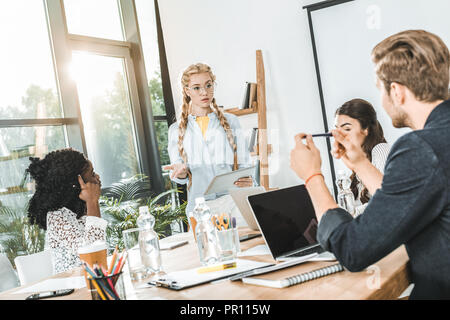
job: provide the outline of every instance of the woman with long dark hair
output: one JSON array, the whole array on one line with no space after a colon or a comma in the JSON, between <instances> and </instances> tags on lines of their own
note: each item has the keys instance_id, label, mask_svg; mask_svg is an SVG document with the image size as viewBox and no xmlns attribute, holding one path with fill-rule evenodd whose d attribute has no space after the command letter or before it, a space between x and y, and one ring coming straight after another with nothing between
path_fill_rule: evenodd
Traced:
<instances>
[{"instance_id":1,"label":"woman with long dark hair","mask_svg":"<svg viewBox=\"0 0 450 320\"><path fill-rule=\"evenodd\" d=\"M69 148L50 152L42 159L30 157L31 163L27 170L35 182L35 192L29 203L28 210L28 216L31 223L36 224L46 231L45 247L52 250L55 273L64 272L82 264L76 252L81 245L92 243L98 240L105 241L105 234L107 221L101 218L98 200L100 195L101 183L99 176L94 172L92 164L83 154L75 150Z\"/></svg>"},{"instance_id":2,"label":"woman with long dark hair","mask_svg":"<svg viewBox=\"0 0 450 320\"><path fill-rule=\"evenodd\" d=\"M378 170L383 174L385 164L390 148L385 139L382 128L377 118L376 111L370 103L362 99L353 99L346 102L339 108L335 111L335 124L337 128L341 128L348 132L348 138L360 145L364 151L367 157ZM361 182L355 172L352 172L351 178L351 189L354 195L356 202L356 209L355 216L362 214L371 196L366 187Z\"/></svg>"}]
</instances>

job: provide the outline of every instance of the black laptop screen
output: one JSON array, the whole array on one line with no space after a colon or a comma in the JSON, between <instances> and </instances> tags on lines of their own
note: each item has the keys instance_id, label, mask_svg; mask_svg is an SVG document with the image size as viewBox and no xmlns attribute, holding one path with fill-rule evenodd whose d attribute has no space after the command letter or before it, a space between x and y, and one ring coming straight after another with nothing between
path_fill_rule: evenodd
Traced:
<instances>
[{"instance_id":1,"label":"black laptop screen","mask_svg":"<svg viewBox=\"0 0 450 320\"><path fill-rule=\"evenodd\" d=\"M304 185L291 187L247 197L262 232L273 255L276 258L289 252L316 244L317 222L312 202Z\"/></svg>"}]
</instances>

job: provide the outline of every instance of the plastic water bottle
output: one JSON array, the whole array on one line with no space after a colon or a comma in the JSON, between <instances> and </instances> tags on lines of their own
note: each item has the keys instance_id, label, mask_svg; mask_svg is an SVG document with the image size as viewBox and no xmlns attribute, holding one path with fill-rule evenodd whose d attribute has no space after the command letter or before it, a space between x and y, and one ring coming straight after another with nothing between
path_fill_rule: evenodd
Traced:
<instances>
[{"instance_id":1,"label":"plastic water bottle","mask_svg":"<svg viewBox=\"0 0 450 320\"><path fill-rule=\"evenodd\" d=\"M147 206L143 206L139 208L139 216L137 220L137 225L143 229L139 234L139 239L138 239L142 263L147 270L147 272L154 273L160 272L162 270L162 266L160 253L159 238L157 234L153 228L155 224L155 218L151 215Z\"/></svg>"},{"instance_id":2,"label":"plastic water bottle","mask_svg":"<svg viewBox=\"0 0 450 320\"><path fill-rule=\"evenodd\" d=\"M193 212L194 217L197 221L195 229L195 233L197 242L200 261L203 265L207 265L216 263L220 261L220 252L217 241L216 229L212 222L210 208L206 205L204 197L200 197L195 200L196 205Z\"/></svg>"},{"instance_id":3,"label":"plastic water bottle","mask_svg":"<svg viewBox=\"0 0 450 320\"><path fill-rule=\"evenodd\" d=\"M339 207L343 208L351 214L351 215L355 215L355 201L354 196L351 190L350 191L351 182L350 178L346 175L344 171L340 170L337 173L336 184L338 187L338 194L337 199Z\"/></svg>"}]
</instances>

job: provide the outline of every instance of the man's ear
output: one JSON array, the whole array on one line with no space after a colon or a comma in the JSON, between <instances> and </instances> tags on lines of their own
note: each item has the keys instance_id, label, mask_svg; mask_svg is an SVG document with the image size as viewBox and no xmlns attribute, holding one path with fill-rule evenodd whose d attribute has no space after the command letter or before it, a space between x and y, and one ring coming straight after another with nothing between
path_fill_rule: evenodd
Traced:
<instances>
[{"instance_id":1,"label":"man's ear","mask_svg":"<svg viewBox=\"0 0 450 320\"><path fill-rule=\"evenodd\" d=\"M396 82L392 82L390 86L390 96L395 106L403 105L405 103L406 95L406 87L403 85Z\"/></svg>"}]
</instances>

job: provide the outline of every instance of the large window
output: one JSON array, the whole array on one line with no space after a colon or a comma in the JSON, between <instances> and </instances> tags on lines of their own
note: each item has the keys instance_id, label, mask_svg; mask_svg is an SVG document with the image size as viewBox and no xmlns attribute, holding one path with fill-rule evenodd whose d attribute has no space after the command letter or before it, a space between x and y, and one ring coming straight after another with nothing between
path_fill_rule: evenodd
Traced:
<instances>
[{"instance_id":1,"label":"large window","mask_svg":"<svg viewBox=\"0 0 450 320\"><path fill-rule=\"evenodd\" d=\"M140 106L137 85L130 50L131 44L125 41L120 10L120 3L116 0L87 1L71 0L64 0L64 11L67 23L67 39L70 45L70 74L76 85L79 105L81 113L87 154L102 179L102 184L107 187L122 179L130 178L142 172L142 158L139 158L138 142L136 133L140 125ZM141 137L141 146L145 145L145 137Z\"/></svg>"},{"instance_id":2,"label":"large window","mask_svg":"<svg viewBox=\"0 0 450 320\"><path fill-rule=\"evenodd\" d=\"M76 34L100 38L103 38L115 40L125 40L123 33L120 12L120 7L117 0L64 0L64 6L68 32L71 34Z\"/></svg>"},{"instance_id":3,"label":"large window","mask_svg":"<svg viewBox=\"0 0 450 320\"><path fill-rule=\"evenodd\" d=\"M0 251L6 252L11 259L16 255L42 250L44 237L42 232L30 233L30 228L25 219L27 203L33 192L33 186L24 173L30 162L28 157L41 157L51 151L67 146L66 124L71 123L70 119L64 119L56 78L46 18L45 8L42 1L15 0L3 2L0 12L0 37L7 45L0 52L0 218Z\"/></svg>"},{"instance_id":4,"label":"large window","mask_svg":"<svg viewBox=\"0 0 450 320\"><path fill-rule=\"evenodd\" d=\"M102 183L107 186L122 179L129 178L140 173L132 115L129 87L126 74L125 58L111 57L74 51L72 57L72 64L74 75L77 85L84 130L89 158L95 165L95 169L102 178Z\"/></svg>"},{"instance_id":5,"label":"large window","mask_svg":"<svg viewBox=\"0 0 450 320\"><path fill-rule=\"evenodd\" d=\"M0 37L5 45L0 52L0 120L11 119L27 119L58 118L62 117L62 110L59 104L54 70L45 12L42 1L16 0L18 1L3 1L0 13Z\"/></svg>"},{"instance_id":6,"label":"large window","mask_svg":"<svg viewBox=\"0 0 450 320\"><path fill-rule=\"evenodd\" d=\"M51 151L71 146L85 153L93 163L95 170L100 174L103 188L139 173L149 176L154 192L162 192L165 187L160 166L168 163L167 148L167 131L169 123L163 96L158 58L151 52L152 60L145 56L145 67L140 60L149 47L158 52L157 37L140 36L134 0L48 0L40 1L17 0L4 2L0 11L0 36L8 46L0 50L0 141L0 252L7 251L10 258L20 254L29 254L43 249L43 233L30 228L25 218L29 199L33 193L33 186L25 174L30 156L42 158ZM149 7L151 15L142 20L145 31L154 21L154 9ZM140 38L145 38L146 47L143 51ZM145 11L148 7L138 8Z\"/></svg>"},{"instance_id":7,"label":"large window","mask_svg":"<svg viewBox=\"0 0 450 320\"><path fill-rule=\"evenodd\" d=\"M136 0L136 5L144 59L145 61L146 73L148 81L148 89L150 94L152 107L153 116L155 123L155 129L157 137L161 165L165 165L170 164L170 161L167 149L168 143L168 128L172 123L176 121L175 114L167 69L162 68L161 65L165 63L165 57L164 46L161 27L160 29L159 13L156 0ZM166 188L171 186L170 180L167 173L164 174L166 184ZM167 82L163 86L162 73L166 73Z\"/></svg>"}]
</instances>

